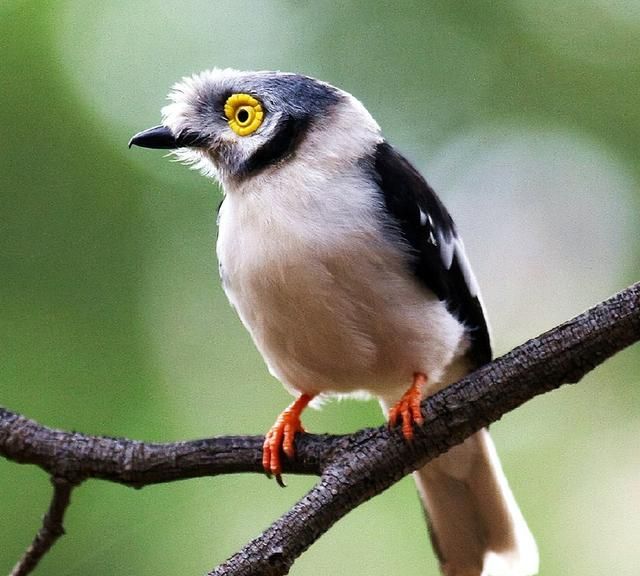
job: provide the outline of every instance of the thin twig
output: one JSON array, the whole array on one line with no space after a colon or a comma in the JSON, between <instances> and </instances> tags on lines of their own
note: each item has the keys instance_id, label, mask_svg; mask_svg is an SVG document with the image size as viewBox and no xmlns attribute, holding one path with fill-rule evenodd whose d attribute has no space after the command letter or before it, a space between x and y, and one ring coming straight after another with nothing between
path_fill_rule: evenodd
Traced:
<instances>
[{"instance_id":1,"label":"thin twig","mask_svg":"<svg viewBox=\"0 0 640 576\"><path fill-rule=\"evenodd\" d=\"M75 484L63 478L52 477L53 493L49 508L43 519L42 526L20 560L13 569L9 576L26 576L32 572L44 556L61 536L65 534L63 523L65 513L70 503L70 496Z\"/></svg>"}]
</instances>

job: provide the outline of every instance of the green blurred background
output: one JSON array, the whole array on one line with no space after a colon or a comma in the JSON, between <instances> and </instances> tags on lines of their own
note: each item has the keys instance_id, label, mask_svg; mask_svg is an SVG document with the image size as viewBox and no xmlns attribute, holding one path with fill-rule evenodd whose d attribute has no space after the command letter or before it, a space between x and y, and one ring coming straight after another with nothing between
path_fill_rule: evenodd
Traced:
<instances>
[{"instance_id":1,"label":"green blurred background","mask_svg":"<svg viewBox=\"0 0 640 576\"><path fill-rule=\"evenodd\" d=\"M640 277L640 165L640 3L634 0L365 2L270 2L54 1L2 0L0 7L0 340L0 403L50 426L158 441L237 433L263 433L290 398L271 377L221 292L214 253L216 209L221 193L211 182L153 152L125 147L132 133L157 123L168 88L182 76L212 66L296 71L316 76L354 92L380 122L388 138L412 159L441 194L456 217L484 292L499 354L619 290ZM640 433L639 349L636 345L597 370L581 384L536 399L491 427L513 488L540 545L542 574L635 575L640 561L640 457L635 444ZM314 479L291 477L285 491L256 474L189 481L136 491L94 480L76 490L64 537L36 572L50 575L201 574L229 556L299 498ZM294 566L292 574L437 574L413 484L407 479L342 520ZM32 538L51 492L44 472L0 460L0 573L7 573ZM345 432L383 422L375 402L344 401L307 414L305 421L311 431Z\"/></svg>"}]
</instances>

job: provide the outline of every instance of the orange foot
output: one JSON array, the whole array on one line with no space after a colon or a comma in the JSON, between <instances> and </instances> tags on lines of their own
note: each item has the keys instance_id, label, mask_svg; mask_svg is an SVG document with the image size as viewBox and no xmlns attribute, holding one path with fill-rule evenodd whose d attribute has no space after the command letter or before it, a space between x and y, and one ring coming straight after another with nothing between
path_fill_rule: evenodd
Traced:
<instances>
[{"instance_id":1,"label":"orange foot","mask_svg":"<svg viewBox=\"0 0 640 576\"><path fill-rule=\"evenodd\" d=\"M421 413L420 404L422 397L422 390L427 381L426 375L422 373L416 372L413 376L413 382L410 388L404 394L400 400L394 407L389 410L388 419L390 427L394 427L397 423L399 417L402 421L402 432L406 440L413 440L413 424L423 425L424 421Z\"/></svg>"},{"instance_id":2,"label":"orange foot","mask_svg":"<svg viewBox=\"0 0 640 576\"><path fill-rule=\"evenodd\" d=\"M289 458L293 458L295 453L294 440L296 432L305 432L299 417L314 396L303 394L281 413L272 427L266 435L263 446L263 456L262 461L264 470L270 478L273 474L281 487L285 486L281 476L282 472L280 453L281 448Z\"/></svg>"}]
</instances>

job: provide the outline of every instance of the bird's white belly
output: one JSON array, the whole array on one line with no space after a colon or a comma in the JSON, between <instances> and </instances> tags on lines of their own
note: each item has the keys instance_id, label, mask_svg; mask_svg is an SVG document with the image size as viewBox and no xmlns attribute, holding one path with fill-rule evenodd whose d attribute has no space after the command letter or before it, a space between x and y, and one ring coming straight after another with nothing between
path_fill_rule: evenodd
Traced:
<instances>
[{"instance_id":1,"label":"bird's white belly","mask_svg":"<svg viewBox=\"0 0 640 576\"><path fill-rule=\"evenodd\" d=\"M385 236L370 217L333 224L331 211L319 216L323 229L314 231L314 220L306 220L302 226L297 220L273 214L274 205L251 206L250 199L227 198L221 211L218 250L225 290L273 374L293 393L327 394L365 391L383 398L396 398L410 385L413 372L424 372L433 384L440 380L444 369L465 346L464 328L446 309L445 305L417 282L406 267L406 255Z\"/></svg>"}]
</instances>

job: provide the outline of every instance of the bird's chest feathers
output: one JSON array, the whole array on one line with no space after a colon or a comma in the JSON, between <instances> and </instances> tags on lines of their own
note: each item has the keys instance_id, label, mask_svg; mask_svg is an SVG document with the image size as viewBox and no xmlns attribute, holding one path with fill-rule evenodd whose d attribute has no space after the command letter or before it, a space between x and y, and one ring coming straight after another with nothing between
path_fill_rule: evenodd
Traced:
<instances>
[{"instance_id":1,"label":"bird's chest feathers","mask_svg":"<svg viewBox=\"0 0 640 576\"><path fill-rule=\"evenodd\" d=\"M404 387L413 370L423 369L434 375L450 360L462 334L462 329L439 301L420 286L410 274L405 251L385 234L382 207L366 181L347 175L320 188L307 183L285 189L264 187L242 195L228 195L221 209L218 245L218 253L225 291L275 375L290 388L308 392L329 391L374 390L374 380L387 385L392 381Z\"/></svg>"},{"instance_id":2,"label":"bird's chest feathers","mask_svg":"<svg viewBox=\"0 0 640 576\"><path fill-rule=\"evenodd\" d=\"M306 298L313 298L314 292L322 286L321 278L334 263L353 261L362 250L377 250L382 242L376 197L373 192L363 187L356 177L347 175L323 185L314 181L292 182L285 186L279 185L265 186L239 194L229 194L221 208L218 244L218 255L227 292L235 307L242 307L241 299L249 299L254 306L262 298L272 299L275 295L296 299L297 292L302 291Z\"/></svg>"}]
</instances>

